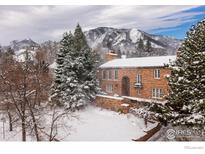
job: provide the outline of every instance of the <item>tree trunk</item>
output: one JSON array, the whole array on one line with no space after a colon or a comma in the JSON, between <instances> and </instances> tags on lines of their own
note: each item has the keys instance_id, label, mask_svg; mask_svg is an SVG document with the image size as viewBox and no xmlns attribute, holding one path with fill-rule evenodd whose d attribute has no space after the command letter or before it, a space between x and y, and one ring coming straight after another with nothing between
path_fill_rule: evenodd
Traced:
<instances>
[{"instance_id":1,"label":"tree trunk","mask_svg":"<svg viewBox=\"0 0 205 154\"><path fill-rule=\"evenodd\" d=\"M38 130L38 129L35 116L32 109L31 110L31 106L29 106L29 109L31 114L32 120L34 124L34 129L37 142L38 141L40 141Z\"/></svg>"},{"instance_id":2,"label":"tree trunk","mask_svg":"<svg viewBox=\"0 0 205 154\"><path fill-rule=\"evenodd\" d=\"M26 130L25 117L23 115L22 120L22 141L26 141Z\"/></svg>"},{"instance_id":3,"label":"tree trunk","mask_svg":"<svg viewBox=\"0 0 205 154\"><path fill-rule=\"evenodd\" d=\"M7 103L7 112L9 120L9 131L13 131L12 117L12 114L11 116L9 105L10 107L10 103Z\"/></svg>"},{"instance_id":4,"label":"tree trunk","mask_svg":"<svg viewBox=\"0 0 205 154\"><path fill-rule=\"evenodd\" d=\"M13 131L13 130L12 117L10 112L8 110L9 123L9 131Z\"/></svg>"}]
</instances>

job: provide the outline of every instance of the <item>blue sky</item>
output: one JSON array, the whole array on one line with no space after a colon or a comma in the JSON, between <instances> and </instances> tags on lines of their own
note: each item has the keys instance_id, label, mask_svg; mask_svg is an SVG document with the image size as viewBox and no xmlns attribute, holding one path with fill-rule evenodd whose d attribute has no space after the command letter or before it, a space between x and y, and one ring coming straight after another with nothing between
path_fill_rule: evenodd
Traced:
<instances>
[{"instance_id":1,"label":"blue sky","mask_svg":"<svg viewBox=\"0 0 205 154\"><path fill-rule=\"evenodd\" d=\"M80 23L84 31L95 28L100 27L129 28L134 28L142 30L149 33L171 36L181 39L185 38L185 34L191 26L205 17L205 6L177 5L67 5L57 6L53 5L51 6L45 5L35 6L31 5L25 6L15 6L0 6L0 34L4 37L0 37L0 44L6 45L13 40L21 40L26 38L30 38L39 43L49 40L60 40L64 31L73 31L77 23Z\"/></svg>"},{"instance_id":2,"label":"blue sky","mask_svg":"<svg viewBox=\"0 0 205 154\"><path fill-rule=\"evenodd\" d=\"M188 12L193 13L200 12L204 12L204 13L200 14L201 15L197 15L193 17L192 16L192 20L186 23L181 24L178 26L173 27L169 28L166 28L160 31L160 29L156 29L151 31L150 32L154 34L158 34L162 35L171 36L175 37L179 39L183 39L186 35L186 33L191 27L191 26L204 19L205 18L205 11L205 6L199 6L199 7L187 10L188 11L181 11L184 12Z\"/></svg>"}]
</instances>

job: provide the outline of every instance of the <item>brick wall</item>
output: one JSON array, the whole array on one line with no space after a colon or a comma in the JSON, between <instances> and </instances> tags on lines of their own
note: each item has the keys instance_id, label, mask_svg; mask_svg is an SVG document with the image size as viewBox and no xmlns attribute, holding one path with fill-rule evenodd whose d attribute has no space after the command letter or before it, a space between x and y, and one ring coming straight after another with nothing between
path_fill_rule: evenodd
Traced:
<instances>
[{"instance_id":1,"label":"brick wall","mask_svg":"<svg viewBox=\"0 0 205 154\"><path fill-rule=\"evenodd\" d=\"M118 112L127 113L129 112L130 107L132 107L132 105L124 102L124 99L122 98L112 97L114 98L103 96L96 96L95 102L97 106L107 109Z\"/></svg>"},{"instance_id":2,"label":"brick wall","mask_svg":"<svg viewBox=\"0 0 205 154\"><path fill-rule=\"evenodd\" d=\"M118 112L127 113L129 112L130 108L140 108L148 105L150 103L146 102L142 102L122 97L113 97L106 95L97 95L95 100L95 104L100 107L114 111Z\"/></svg>"},{"instance_id":3,"label":"brick wall","mask_svg":"<svg viewBox=\"0 0 205 154\"><path fill-rule=\"evenodd\" d=\"M98 77L100 82L100 86L104 92L105 90L106 92L106 85L108 84L112 84L113 86L113 92L111 93L107 93L110 95L117 94L121 96L122 94L122 79L125 75L126 76L130 79L130 96L134 97L145 98L152 98L152 88L158 88L162 89L164 95L167 95L168 93L168 83L166 78L164 78L172 72L167 68L121 68L116 70L118 70L118 79L116 80L114 80L114 69L111 69L113 73L112 74L112 79L110 80L107 79L103 80L102 77L102 69L99 70L99 72ZM140 90L140 94L138 94L137 89L136 87L135 89L136 77L137 74L141 74L142 78L142 86L143 86ZM154 69L160 69L160 79L154 79ZM109 69L104 69L107 70L111 70Z\"/></svg>"}]
</instances>

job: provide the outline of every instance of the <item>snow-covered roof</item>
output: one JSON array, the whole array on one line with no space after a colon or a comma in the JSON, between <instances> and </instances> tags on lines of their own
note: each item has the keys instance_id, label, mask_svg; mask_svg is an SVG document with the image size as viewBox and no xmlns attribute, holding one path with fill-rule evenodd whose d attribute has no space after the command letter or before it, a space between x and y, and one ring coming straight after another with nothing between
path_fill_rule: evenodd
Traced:
<instances>
[{"instance_id":1,"label":"snow-covered roof","mask_svg":"<svg viewBox=\"0 0 205 154\"><path fill-rule=\"evenodd\" d=\"M107 62L101 65L100 68L125 68L142 67L162 67L166 64L168 64L176 60L176 56L154 56L152 57L147 57L133 58L129 58L115 59Z\"/></svg>"}]
</instances>

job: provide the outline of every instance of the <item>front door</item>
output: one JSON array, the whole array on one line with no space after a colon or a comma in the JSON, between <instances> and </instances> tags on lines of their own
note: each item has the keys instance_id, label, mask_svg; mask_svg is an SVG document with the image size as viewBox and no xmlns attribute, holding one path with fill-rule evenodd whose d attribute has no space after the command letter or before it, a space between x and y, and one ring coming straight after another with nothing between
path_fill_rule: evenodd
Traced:
<instances>
[{"instance_id":1,"label":"front door","mask_svg":"<svg viewBox=\"0 0 205 154\"><path fill-rule=\"evenodd\" d=\"M130 79L126 76L122 78L122 96L130 96Z\"/></svg>"}]
</instances>

